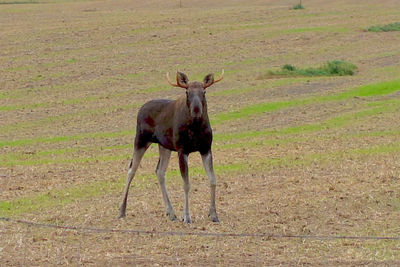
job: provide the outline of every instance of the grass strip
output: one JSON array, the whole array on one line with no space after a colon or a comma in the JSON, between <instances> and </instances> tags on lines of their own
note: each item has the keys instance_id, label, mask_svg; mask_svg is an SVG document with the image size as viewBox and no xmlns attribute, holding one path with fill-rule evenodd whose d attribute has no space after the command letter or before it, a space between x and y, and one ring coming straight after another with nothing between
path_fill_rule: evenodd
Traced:
<instances>
[{"instance_id":1,"label":"grass strip","mask_svg":"<svg viewBox=\"0 0 400 267\"><path fill-rule=\"evenodd\" d=\"M6 141L0 141L0 148L5 146L10 147L20 146L24 146L41 143L54 143L72 141L76 141L84 139L102 138L119 137L119 136L134 135L136 131L132 130L124 130L126 131L112 132L103 132L85 133L76 135L66 136L43 137L34 138L30 139L25 139Z\"/></svg>"}]
</instances>

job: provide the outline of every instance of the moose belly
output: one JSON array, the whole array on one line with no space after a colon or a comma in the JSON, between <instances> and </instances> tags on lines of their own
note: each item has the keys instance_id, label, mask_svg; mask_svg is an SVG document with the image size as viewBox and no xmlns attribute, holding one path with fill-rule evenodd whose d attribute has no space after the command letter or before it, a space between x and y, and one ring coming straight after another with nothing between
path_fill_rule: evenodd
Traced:
<instances>
[{"instance_id":1,"label":"moose belly","mask_svg":"<svg viewBox=\"0 0 400 267\"><path fill-rule=\"evenodd\" d=\"M165 148L174 151L176 151L173 140L173 133L172 128L166 128L168 129L164 129L160 130L161 129L156 129L151 142L158 143Z\"/></svg>"}]
</instances>

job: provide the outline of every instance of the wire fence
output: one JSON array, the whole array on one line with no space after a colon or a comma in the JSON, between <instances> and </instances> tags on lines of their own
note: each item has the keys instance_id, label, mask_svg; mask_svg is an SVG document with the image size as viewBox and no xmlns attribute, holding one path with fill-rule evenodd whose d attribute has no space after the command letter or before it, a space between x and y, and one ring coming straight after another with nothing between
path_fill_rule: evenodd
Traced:
<instances>
[{"instance_id":1,"label":"wire fence","mask_svg":"<svg viewBox=\"0 0 400 267\"><path fill-rule=\"evenodd\" d=\"M46 255L51 255L45 262L60 265L68 265L72 264L83 265L90 263L100 266L117 265L161 265L178 266L182 265L201 266L223 266L235 264L241 266L293 266L297 265L352 266L400 266L400 260L394 257L379 260L375 257L383 251L374 244L369 255L355 260L343 258L328 254L322 257L310 259L301 255L306 247L305 242L317 242L317 246L325 247L329 251L331 242L335 240L348 240L347 247L351 244L362 249L358 244L369 242L391 241L395 247L399 247L400 236L368 236L279 234L273 233L230 232L190 231L165 231L134 229L124 229L89 227L43 223L6 217L0 217L0 221L10 226L26 226L26 231L13 232L12 236L18 235L17 244L12 245L17 252L18 260L15 256L5 257L5 263L12 265L16 263L21 266L30 266L34 261L36 251L31 250L39 245L32 245L32 240L38 232L33 229L61 230L55 235L58 236L55 248L42 248L49 245L42 245L41 250L49 249ZM115 247L106 249L114 256L102 255L98 256L87 250L85 243L88 236L92 236L92 240L110 240L112 234L128 234L128 239L133 242L135 249L128 253L116 253ZM271 241L279 245L290 241L295 252L291 252L289 257L275 258L264 245ZM197 251L183 252L186 246L196 238L205 238L207 246L207 254L199 255ZM136 251L143 242L150 244L160 242L165 242L168 240L169 251ZM75 243L68 243L71 239L66 236L69 231L76 237L76 233L82 237L75 239ZM233 243L236 247L233 251L230 247ZM0 246L0 260L2 255L2 250ZM346 252L346 246L342 252Z\"/></svg>"},{"instance_id":2,"label":"wire fence","mask_svg":"<svg viewBox=\"0 0 400 267\"><path fill-rule=\"evenodd\" d=\"M352 240L391 240L400 241L400 236L357 236L335 235L304 235L286 234L264 233L248 233L244 232L240 233L231 232L217 233L219 232L191 231L158 231L127 229L96 228L88 227L82 227L67 225L48 224L4 217L0 217L0 221L4 221L17 224L22 224L35 227L61 229L89 233L128 233L142 235L180 236L192 236L227 237L261 237L279 239L302 239L325 240L345 239Z\"/></svg>"}]
</instances>

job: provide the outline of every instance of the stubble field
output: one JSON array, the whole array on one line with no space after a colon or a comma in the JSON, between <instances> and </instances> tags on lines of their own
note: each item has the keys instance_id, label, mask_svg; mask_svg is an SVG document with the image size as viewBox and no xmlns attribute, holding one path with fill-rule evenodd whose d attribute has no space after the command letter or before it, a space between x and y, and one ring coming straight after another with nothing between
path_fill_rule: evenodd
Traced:
<instances>
[{"instance_id":1,"label":"stubble field","mask_svg":"<svg viewBox=\"0 0 400 267\"><path fill-rule=\"evenodd\" d=\"M0 261L7 266L87 265L91 266L156 265L223 266L233 264L238 266L339 265L351 266L378 265L391 266L400 263L400 240L367 237L400 237L400 36L398 32L369 33L366 28L399 21L399 6L396 0L337 1L303 0L304 10L289 9L298 1L183 0L181 9L178 1L144 1L134 0L96 1L51 1L24 3L0 0ZM189 157L191 187L190 206L193 223L171 222L165 215L162 197L154 171L158 160L158 146L151 146L143 160L131 188L126 219L116 219L131 155L138 109L146 101L157 98L175 99L185 93L183 89L170 87L165 78L165 72L183 71L193 80L200 80L211 71L217 75L225 69L225 79L207 90L208 110L214 133L213 151L217 180L217 209L221 223L211 223L208 217L209 185L198 154ZM329 60L346 60L358 66L355 76L317 77L268 77L268 71L290 64L300 67L317 67ZM183 185L176 158L173 153L167 175L167 188L174 208L180 218L183 207ZM50 228L43 225L73 226L78 229ZM43 226L18 222L14 220L37 223Z\"/></svg>"}]
</instances>

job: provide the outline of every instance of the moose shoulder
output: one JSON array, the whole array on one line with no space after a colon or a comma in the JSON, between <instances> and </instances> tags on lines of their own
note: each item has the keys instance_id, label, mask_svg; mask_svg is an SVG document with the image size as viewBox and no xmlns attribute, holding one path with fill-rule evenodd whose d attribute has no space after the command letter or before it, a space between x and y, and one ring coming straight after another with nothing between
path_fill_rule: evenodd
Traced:
<instances>
[{"instance_id":1,"label":"moose shoulder","mask_svg":"<svg viewBox=\"0 0 400 267\"><path fill-rule=\"evenodd\" d=\"M190 187L187 162L188 155L193 152L200 152L206 172L210 180L211 200L209 215L214 222L218 222L215 204L215 194L216 180L213 169L211 148L212 140L212 133L207 112L207 104L205 95L206 88L223 79L223 70L219 79L215 80L213 74L207 75L202 82L190 82L184 73L177 72L176 83L171 82L168 73L166 78L170 84L175 87L180 87L185 89L186 94L176 100L152 100L143 105L139 111L137 118L137 128L134 146L133 158L130 163L127 180L119 217L125 217L127 198L130 184L135 174L143 155L151 143L158 143L160 156L156 171L159 181L165 204L167 214L171 220L175 220L176 216L169 199L165 186L165 174L169 161L171 151L178 151L179 164L182 177L184 182L185 200L183 219L187 223L191 222L189 211L189 200L188 196Z\"/></svg>"}]
</instances>

